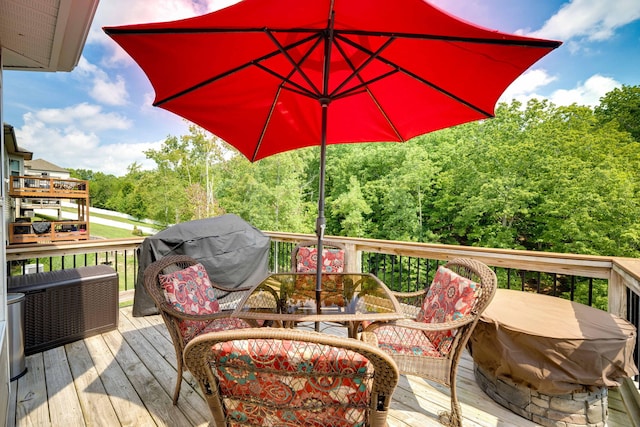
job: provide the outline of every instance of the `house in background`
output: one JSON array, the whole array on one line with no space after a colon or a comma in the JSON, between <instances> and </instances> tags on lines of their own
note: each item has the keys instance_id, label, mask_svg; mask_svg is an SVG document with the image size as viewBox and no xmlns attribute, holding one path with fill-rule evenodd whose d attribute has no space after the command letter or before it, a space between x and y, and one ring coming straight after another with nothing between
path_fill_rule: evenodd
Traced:
<instances>
[{"instance_id":1,"label":"house in background","mask_svg":"<svg viewBox=\"0 0 640 427\"><path fill-rule=\"evenodd\" d=\"M4 160L2 166L2 171L7 171L8 176L4 183L3 194L8 194L10 177L15 177L25 175L25 162L30 161L33 154L28 151L20 149L18 145L13 126L4 123ZM11 199L7 199L3 205L3 212L4 218L9 219L15 218L15 202ZM5 244L7 243L5 238Z\"/></svg>"},{"instance_id":2,"label":"house in background","mask_svg":"<svg viewBox=\"0 0 640 427\"><path fill-rule=\"evenodd\" d=\"M24 161L24 175L11 175L8 180L8 198L5 205L9 206L8 219L8 245L88 240L90 236L89 229L89 181L71 178L69 171L43 159ZM69 214L64 207L75 207L76 215Z\"/></svg>"},{"instance_id":3,"label":"house in background","mask_svg":"<svg viewBox=\"0 0 640 427\"><path fill-rule=\"evenodd\" d=\"M4 82L2 78L2 70L18 70L52 72L73 70L78 64L99 0L47 0L35 1L13 0L0 0L0 123L4 123L4 109L3 98ZM11 327L7 320L6 268L1 268L0 273L0 311L0 424L6 422L10 388L8 331ZM6 184L13 172L12 167L19 168L20 156L16 156L17 149L12 152L11 143L15 144L15 137L10 143L11 135L5 139L6 132L0 132L0 163L3 185L0 186L0 225L0 241L7 241L7 210L8 190ZM0 265L6 265L6 245L0 245ZM11 163L15 159L19 163Z\"/></svg>"},{"instance_id":4,"label":"house in background","mask_svg":"<svg viewBox=\"0 0 640 427\"><path fill-rule=\"evenodd\" d=\"M44 198L36 199L29 198L27 199L17 198L12 200L14 204L14 211L13 219L24 217L33 218L35 209L45 209L49 211L56 211L52 213L59 219L62 219L62 202L70 200L57 198L53 199ZM70 174L68 170L42 159L26 160L25 158L23 176L31 176L43 178L53 178L70 179Z\"/></svg>"},{"instance_id":5,"label":"house in background","mask_svg":"<svg viewBox=\"0 0 640 427\"><path fill-rule=\"evenodd\" d=\"M25 163L30 161L34 153L21 149L18 145L13 126L5 123L4 126L4 163L2 166L2 171L7 171L9 176L19 176L25 174Z\"/></svg>"},{"instance_id":6,"label":"house in background","mask_svg":"<svg viewBox=\"0 0 640 427\"><path fill-rule=\"evenodd\" d=\"M37 176L66 179L70 178L70 174L68 170L54 164L43 159L36 159L32 160L25 160L24 165L24 174L30 176Z\"/></svg>"}]
</instances>

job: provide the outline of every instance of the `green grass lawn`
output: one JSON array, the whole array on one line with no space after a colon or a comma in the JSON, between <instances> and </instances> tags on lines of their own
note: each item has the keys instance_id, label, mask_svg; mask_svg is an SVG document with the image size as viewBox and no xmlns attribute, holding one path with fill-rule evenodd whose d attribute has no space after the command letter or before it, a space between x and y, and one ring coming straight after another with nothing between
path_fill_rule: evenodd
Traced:
<instances>
[{"instance_id":1,"label":"green grass lawn","mask_svg":"<svg viewBox=\"0 0 640 427\"><path fill-rule=\"evenodd\" d=\"M148 227L153 227L153 224L149 224L141 221L132 220L125 218L105 214L97 213L93 211L89 207L89 217L105 218L106 219L117 221L122 223ZM73 208L63 208L61 209L65 212L74 213L78 212Z\"/></svg>"},{"instance_id":2,"label":"green grass lawn","mask_svg":"<svg viewBox=\"0 0 640 427\"><path fill-rule=\"evenodd\" d=\"M99 237L107 239L126 238L137 237L133 234L132 230L128 230L109 226L100 224L90 223L90 235L95 237Z\"/></svg>"},{"instance_id":3,"label":"green grass lawn","mask_svg":"<svg viewBox=\"0 0 640 427\"><path fill-rule=\"evenodd\" d=\"M90 225L90 236L108 239L126 238L135 237L132 230L129 230L100 224L92 223ZM95 214L90 212L89 217L97 217L109 219L128 224L145 226L149 227L149 225L142 222L129 220L128 219L112 216L101 214ZM43 215L37 215L38 218L49 221L55 221L58 220L54 217ZM75 210L63 208L66 211L75 212Z\"/></svg>"},{"instance_id":4,"label":"green grass lawn","mask_svg":"<svg viewBox=\"0 0 640 427\"><path fill-rule=\"evenodd\" d=\"M57 257L37 260L37 262L43 264L44 271L53 271L61 269L63 265L72 266L96 265L107 260L104 253L97 254L93 253L82 255L66 255L63 257ZM137 274L135 261L132 253L129 257L118 254L108 253L108 261L113 263L118 262L113 266L119 272L120 290L125 290L126 286L125 279L125 271L129 281ZM101 224L91 223L90 228L90 235L94 238L114 239L140 237L133 234L132 230L109 226ZM136 223L117 217L99 215L102 217L126 223ZM44 215L37 215L37 219L48 221L56 221L57 218ZM21 265L16 264L11 267L16 270L11 274L16 275L20 274ZM127 300L120 305L125 306L132 303ZM27 260L27 263L31 263L36 262L36 258L32 260ZM98 216L90 213L90 216Z\"/></svg>"}]
</instances>

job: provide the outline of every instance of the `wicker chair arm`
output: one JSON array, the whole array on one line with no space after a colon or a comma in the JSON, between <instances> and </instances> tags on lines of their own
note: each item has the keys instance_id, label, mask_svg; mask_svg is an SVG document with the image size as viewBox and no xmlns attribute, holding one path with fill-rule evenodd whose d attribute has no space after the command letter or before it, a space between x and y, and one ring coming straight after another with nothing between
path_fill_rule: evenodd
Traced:
<instances>
[{"instance_id":1,"label":"wicker chair arm","mask_svg":"<svg viewBox=\"0 0 640 427\"><path fill-rule=\"evenodd\" d=\"M211 285L213 288L222 292L227 292L231 293L236 292L246 292L253 288L251 287L253 286L246 286L234 288L224 287L226 286L219 285L211 281Z\"/></svg>"},{"instance_id":2,"label":"wicker chair arm","mask_svg":"<svg viewBox=\"0 0 640 427\"><path fill-rule=\"evenodd\" d=\"M176 309L168 303L162 303L161 310L171 317L180 320L204 321L208 321L221 318L231 317L233 311L220 311L215 313L205 314L188 314L183 312Z\"/></svg>"},{"instance_id":3,"label":"wicker chair arm","mask_svg":"<svg viewBox=\"0 0 640 427\"><path fill-rule=\"evenodd\" d=\"M410 319L402 319L394 321L383 321L373 322L365 328L364 332L371 332L379 327L388 326L392 326L424 331L425 332L432 332L453 330L469 324L477 320L477 316L472 315L468 315L449 322L433 323L429 323L421 322Z\"/></svg>"},{"instance_id":4,"label":"wicker chair arm","mask_svg":"<svg viewBox=\"0 0 640 427\"><path fill-rule=\"evenodd\" d=\"M408 299L421 298L425 296L427 292L427 289L423 289L421 290L410 292L404 292L392 291L392 293L396 298L401 299Z\"/></svg>"}]
</instances>

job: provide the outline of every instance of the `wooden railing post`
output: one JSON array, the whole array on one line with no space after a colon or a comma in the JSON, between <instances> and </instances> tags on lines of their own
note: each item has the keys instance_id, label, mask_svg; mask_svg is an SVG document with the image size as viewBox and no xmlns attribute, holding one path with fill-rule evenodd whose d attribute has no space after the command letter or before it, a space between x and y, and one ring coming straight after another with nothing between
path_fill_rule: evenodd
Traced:
<instances>
[{"instance_id":1,"label":"wooden railing post","mask_svg":"<svg viewBox=\"0 0 640 427\"><path fill-rule=\"evenodd\" d=\"M612 269L608 284L608 311L613 314L620 317L625 318L627 313L627 299L625 282L622 276L616 272L615 269Z\"/></svg>"},{"instance_id":2,"label":"wooden railing post","mask_svg":"<svg viewBox=\"0 0 640 427\"><path fill-rule=\"evenodd\" d=\"M359 253L356 249L356 244L349 242L345 242L345 247L347 262L345 266L345 271L357 273L362 271L361 268L361 264L360 260Z\"/></svg>"}]
</instances>

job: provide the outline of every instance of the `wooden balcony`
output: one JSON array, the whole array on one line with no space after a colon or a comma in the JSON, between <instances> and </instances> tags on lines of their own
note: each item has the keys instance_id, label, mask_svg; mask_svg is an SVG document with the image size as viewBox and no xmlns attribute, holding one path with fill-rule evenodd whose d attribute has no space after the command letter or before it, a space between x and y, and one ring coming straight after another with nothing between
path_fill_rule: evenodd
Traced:
<instances>
[{"instance_id":1,"label":"wooden balcony","mask_svg":"<svg viewBox=\"0 0 640 427\"><path fill-rule=\"evenodd\" d=\"M76 241L89 240L90 236L89 227L89 190L88 181L34 176L10 176L9 196L16 199L15 214L15 221L8 225L10 244L36 243L48 243L64 241ZM75 200L77 207L76 221L42 221L31 223L29 218L17 218L23 210L28 209L32 211L37 208L42 209L57 209L60 216L61 200Z\"/></svg>"},{"instance_id":2,"label":"wooden balcony","mask_svg":"<svg viewBox=\"0 0 640 427\"><path fill-rule=\"evenodd\" d=\"M88 182L82 180L32 176L10 176L9 196L16 198L58 199L62 198L71 199L81 199L89 197Z\"/></svg>"},{"instance_id":3,"label":"wooden balcony","mask_svg":"<svg viewBox=\"0 0 640 427\"><path fill-rule=\"evenodd\" d=\"M9 242L12 244L35 243L47 243L63 241L72 241L89 240L88 225L88 221L84 221L65 220L63 221L40 221L32 223L30 222L18 222L9 224ZM39 230L36 226L40 226Z\"/></svg>"},{"instance_id":4,"label":"wooden balcony","mask_svg":"<svg viewBox=\"0 0 640 427\"><path fill-rule=\"evenodd\" d=\"M116 420L114 425L137 424L150 425L201 425L209 414L194 384L183 386L183 395L178 406L172 408L170 396L175 376L173 349L160 317L131 318L129 309L121 309L119 330L28 357L29 376L12 383L16 418L27 425L73 425L85 416L88 424L96 419ZM369 271L372 265L368 257L392 257L393 272L381 270L376 272L389 286L405 289L407 283L422 287L430 279L421 272L418 278L403 270L407 266L435 267L439 262L459 256L477 259L494 268L500 277L500 286L536 292L525 279L531 274L538 278L538 293L543 276L554 284L550 293L557 296L555 284L567 278L580 282L583 289L604 283L607 310L639 326L640 302L640 259L534 252L364 239L330 237L344 243L350 255L349 271ZM137 261L135 251L143 238L12 246L6 248L10 274L19 274L27 263L43 264L47 272L55 259L64 269L109 262L119 273L121 289L131 293L136 284ZM402 377L392 408L390 426L437 425L437 413L448 403L447 391L418 378ZM471 360L467 355L458 376L465 426L534 426L491 400L476 384ZM636 378L618 389L609 389L609 427L640 425L640 397ZM287 271L292 246L313 236L298 234L269 232L272 242L269 270ZM68 422L57 417L77 417ZM523 279L509 283L512 276ZM97 425L112 425L106 421ZM570 295L573 300L573 283Z\"/></svg>"},{"instance_id":5,"label":"wooden balcony","mask_svg":"<svg viewBox=\"0 0 640 427\"><path fill-rule=\"evenodd\" d=\"M160 316L132 317L130 307L121 309L118 330L89 338L27 357L27 374L11 383L10 419L8 426L76 426L85 425L112 426L206 426L210 418L208 408L193 378L186 372L178 405L174 407L171 402L176 372L175 354L168 333ZM401 375L399 385L394 394L388 421L390 427L440 426L437 414L449 405L448 391L421 378ZM465 426L536 426L536 424L518 416L491 400L475 383L471 358L466 354L458 373L458 387ZM628 426L630 422L616 390L609 393L609 427ZM344 334L344 328L335 327L323 330L328 333Z\"/></svg>"}]
</instances>

